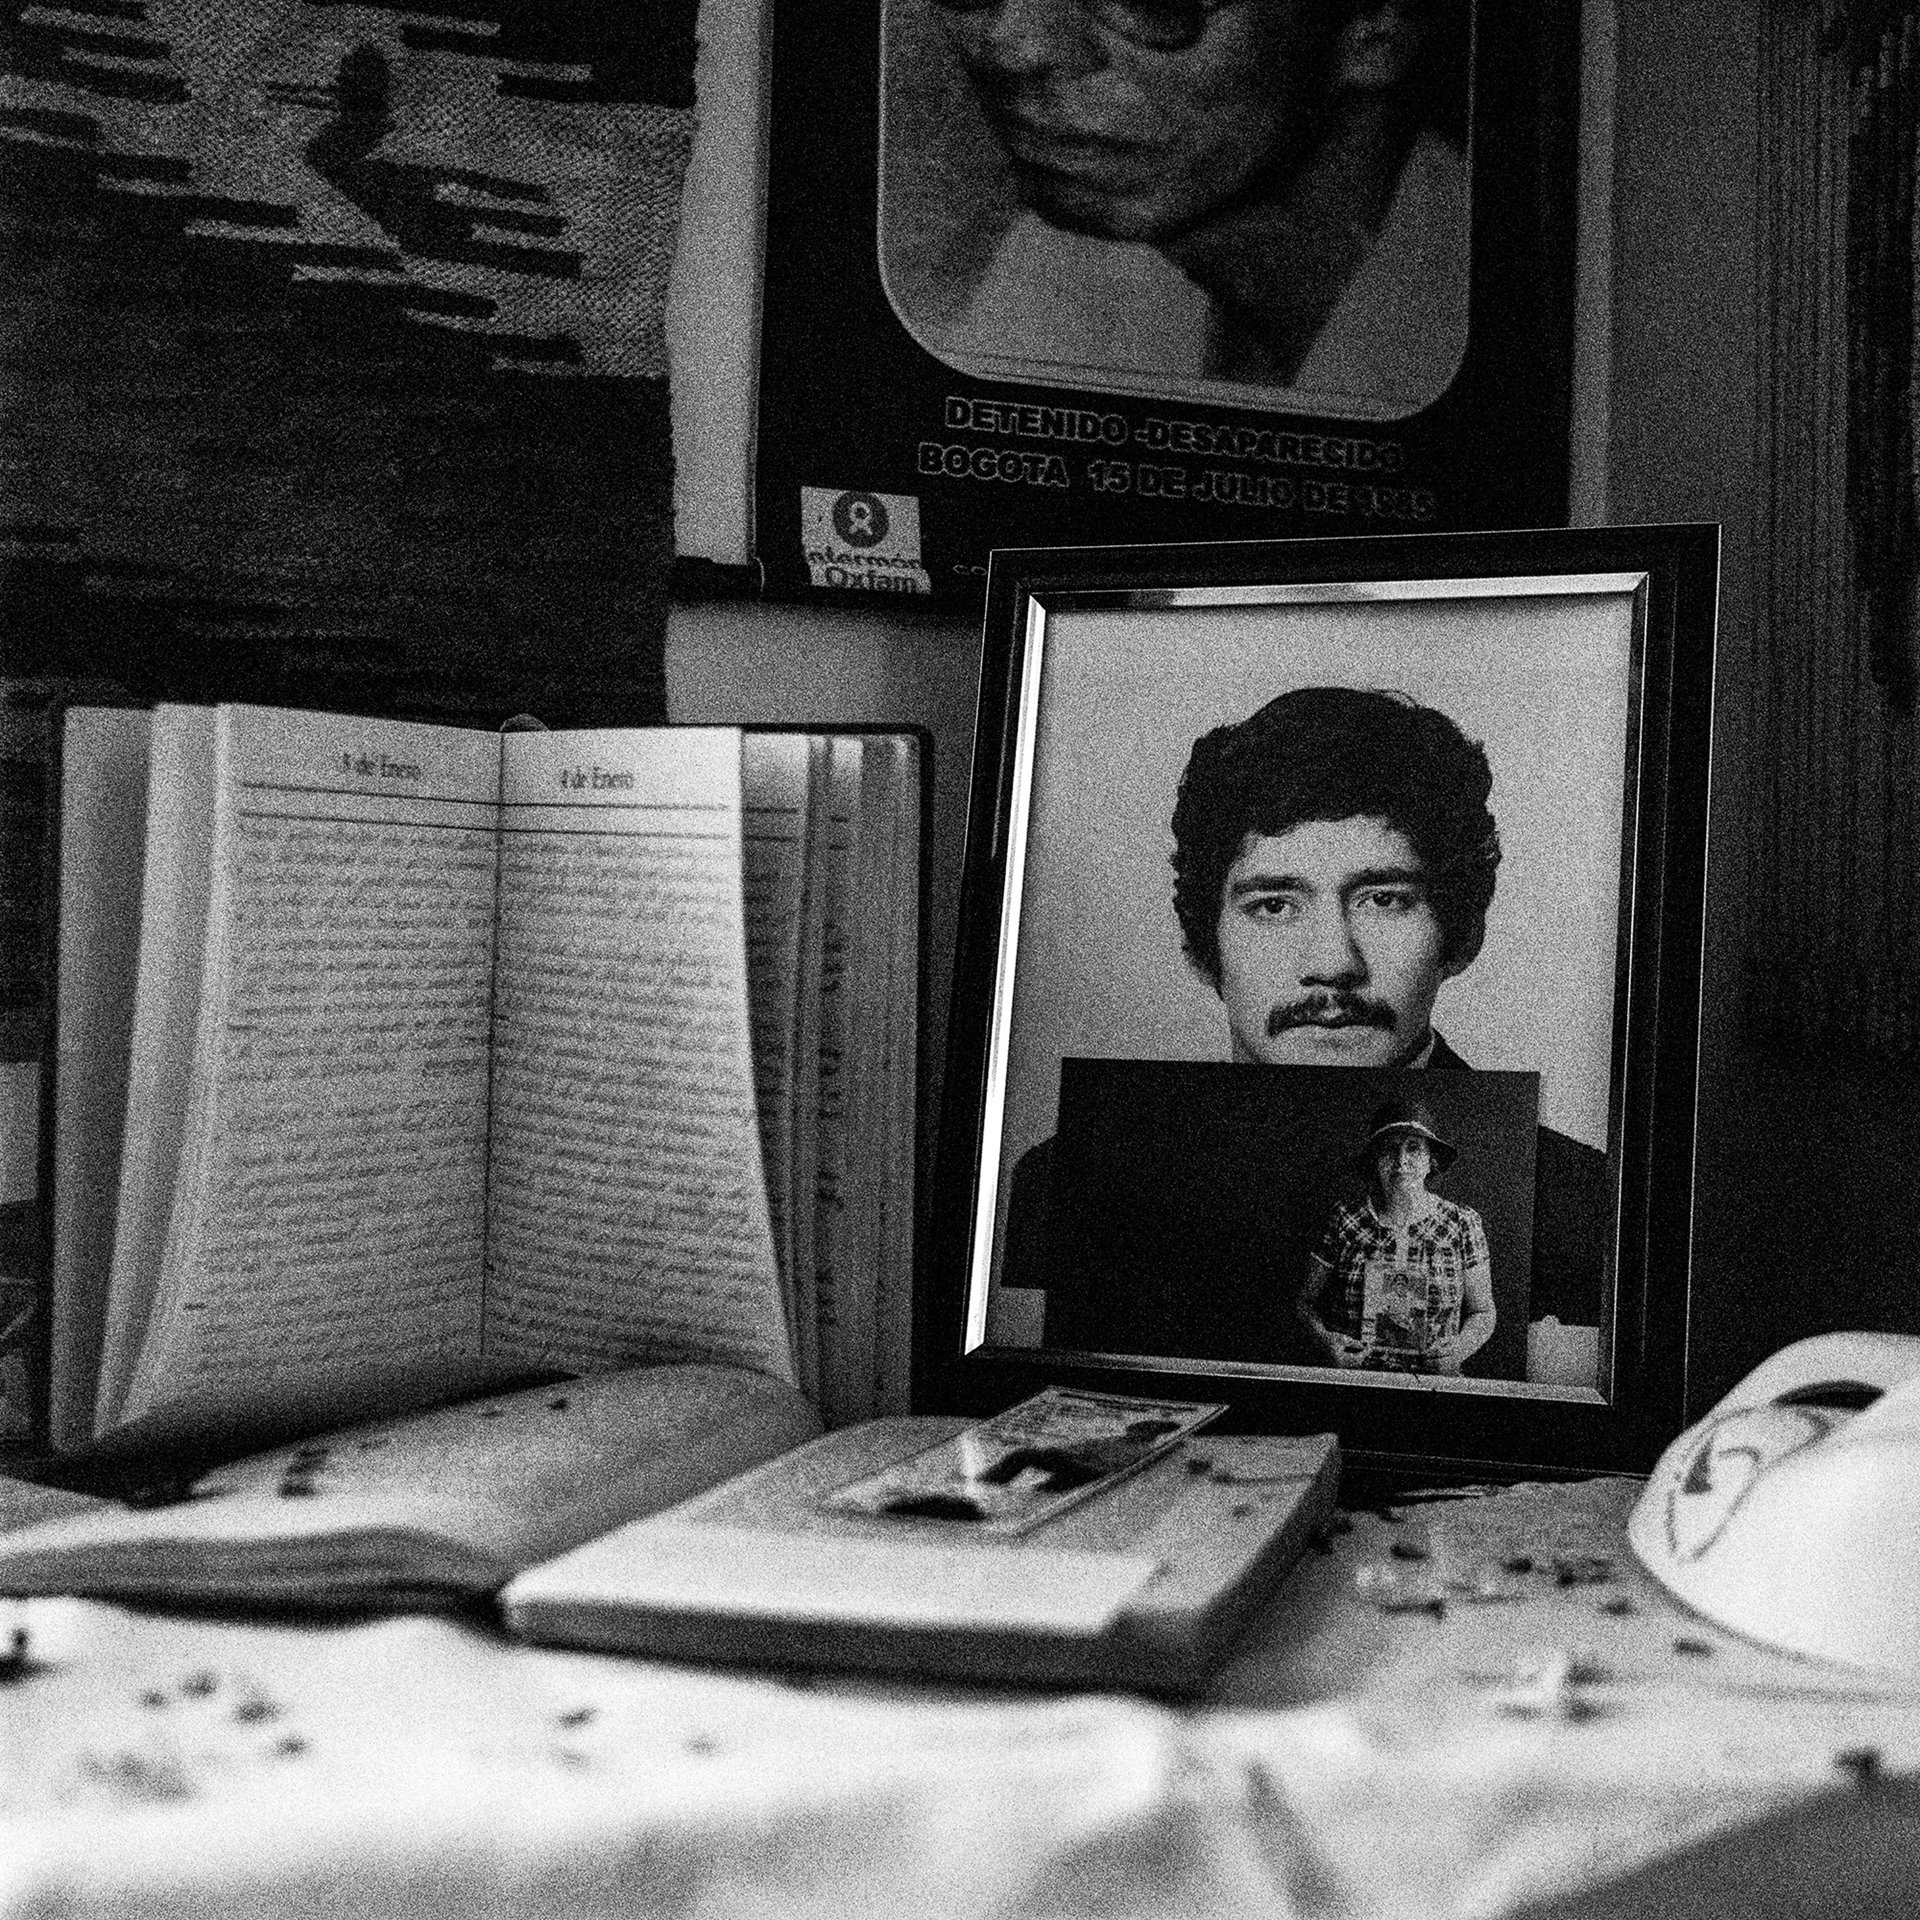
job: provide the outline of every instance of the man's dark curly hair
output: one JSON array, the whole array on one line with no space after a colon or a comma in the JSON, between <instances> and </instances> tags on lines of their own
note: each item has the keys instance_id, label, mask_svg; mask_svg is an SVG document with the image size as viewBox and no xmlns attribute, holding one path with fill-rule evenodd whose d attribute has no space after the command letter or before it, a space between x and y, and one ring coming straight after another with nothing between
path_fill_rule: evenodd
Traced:
<instances>
[{"instance_id":1,"label":"man's dark curly hair","mask_svg":"<svg viewBox=\"0 0 1920 1920\"><path fill-rule=\"evenodd\" d=\"M1488 806L1492 777L1485 752L1449 718L1399 692L1315 686L1282 694L1242 722L1217 728L1197 739L1181 781L1172 821L1175 908L1188 958L1217 988L1219 981L1218 925L1225 878L1248 835L1281 835L1305 822L1375 816L1406 838L1421 861L1444 942L1442 959L1456 971L1479 954L1501 854L1497 828Z\"/></svg>"}]
</instances>

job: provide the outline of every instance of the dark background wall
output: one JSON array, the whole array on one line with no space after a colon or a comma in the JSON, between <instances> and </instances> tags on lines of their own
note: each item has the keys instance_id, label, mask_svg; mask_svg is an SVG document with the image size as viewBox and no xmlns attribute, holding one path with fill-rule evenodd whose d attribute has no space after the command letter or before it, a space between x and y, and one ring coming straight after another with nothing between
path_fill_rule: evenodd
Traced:
<instances>
[{"instance_id":1,"label":"dark background wall","mask_svg":"<svg viewBox=\"0 0 1920 1920\"><path fill-rule=\"evenodd\" d=\"M1780 772L1756 755L1753 520L1757 462L1756 183L1759 172L1756 13L1747 0L1704 0L1684 8L1618 0L1610 420L1606 505L1612 520L1713 519L1725 525L1707 940L1690 1399L1701 1408L1773 1349L1809 1332L1858 1326L1920 1331L1920 1170L1920 1075L1856 1061L1795 1058L1765 1035L1765 1008L1742 995L1743 956L1755 932L1746 824Z\"/></svg>"}]
</instances>

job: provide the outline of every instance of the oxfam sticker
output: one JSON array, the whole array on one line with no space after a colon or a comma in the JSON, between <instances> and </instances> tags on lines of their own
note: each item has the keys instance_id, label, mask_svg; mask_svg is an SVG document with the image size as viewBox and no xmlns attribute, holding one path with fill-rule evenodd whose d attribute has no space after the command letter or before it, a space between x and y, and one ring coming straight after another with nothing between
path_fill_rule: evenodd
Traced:
<instances>
[{"instance_id":1,"label":"oxfam sticker","mask_svg":"<svg viewBox=\"0 0 1920 1920\"><path fill-rule=\"evenodd\" d=\"M803 545L812 584L817 587L901 593L931 594L931 581L922 563L918 497L864 491L803 487L801 491Z\"/></svg>"}]
</instances>

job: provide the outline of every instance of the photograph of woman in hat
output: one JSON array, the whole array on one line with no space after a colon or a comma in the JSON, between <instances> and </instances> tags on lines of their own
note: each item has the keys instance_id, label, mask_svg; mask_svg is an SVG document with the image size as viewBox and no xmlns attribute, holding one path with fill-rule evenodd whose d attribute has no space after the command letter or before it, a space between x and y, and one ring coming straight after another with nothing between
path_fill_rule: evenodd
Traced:
<instances>
[{"instance_id":1,"label":"photograph of woman in hat","mask_svg":"<svg viewBox=\"0 0 1920 1920\"><path fill-rule=\"evenodd\" d=\"M1456 1375L1493 1335L1497 1322L1487 1235L1479 1212L1430 1191L1429 1181L1452 1165L1458 1149L1438 1131L1426 1104L1405 1097L1379 1105L1354 1166L1368 1184L1363 1200L1335 1204L1294 1305L1313 1349L1334 1367Z\"/></svg>"}]
</instances>

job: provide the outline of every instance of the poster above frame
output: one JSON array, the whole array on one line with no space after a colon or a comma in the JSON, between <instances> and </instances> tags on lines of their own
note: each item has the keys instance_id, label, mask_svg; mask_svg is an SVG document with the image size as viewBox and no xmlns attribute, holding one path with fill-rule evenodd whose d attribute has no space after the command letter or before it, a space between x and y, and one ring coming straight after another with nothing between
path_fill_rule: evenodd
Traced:
<instances>
[{"instance_id":1,"label":"poster above frame","mask_svg":"<svg viewBox=\"0 0 1920 1920\"><path fill-rule=\"evenodd\" d=\"M1360 1458L1473 1470L1646 1471L1683 1422L1719 530L1674 526L997 552L993 556L927 1291L917 1323L916 1406L979 1413L1053 1382L1227 1400L1240 1427L1337 1433ZM1477 1300L1465 1253L1430 1293L1435 1359L1392 1361L1361 1314L1365 1262L1327 1251L1340 1206L1351 1220L1485 1218L1493 1297ZM1409 1099L1434 1138L1430 1193L1400 1207L1373 1185L1367 1151ZM1334 955L1282 951L1288 922L1333 928ZM1498 1305L1477 1339L1465 1322Z\"/></svg>"},{"instance_id":2,"label":"poster above frame","mask_svg":"<svg viewBox=\"0 0 1920 1920\"><path fill-rule=\"evenodd\" d=\"M1126 40L1107 16L1186 14L1165 0L1119 8L1069 0L1058 21L1109 41L1172 121L1180 84L1206 85L1211 151L1162 142L1121 161L1094 108L1005 106L1005 76L988 51L1009 4L955 6L951 0L827 0L773 15L765 283L755 467L755 549L766 591L780 598L882 592L978 602L993 546L1418 531L1563 523L1568 511L1580 39L1577 0L1423 0L1388 10L1430 36L1409 80L1390 96L1372 188L1349 208L1299 208L1286 195L1310 168L1287 148L1288 117L1257 99L1242 123L1225 104L1235 83L1220 66L1179 79L1245 23L1246 7L1190 9L1201 38L1174 51ZM1153 179L1156 196L1222 168L1241 182L1222 202L1148 211L1060 207L1047 186L1121 185L1128 165ZM1300 220L1374 236L1312 275L1295 273ZM1117 245L1066 229L1076 222L1152 235ZM1258 80L1277 92L1292 73L1277 67Z\"/></svg>"}]
</instances>

